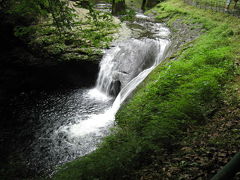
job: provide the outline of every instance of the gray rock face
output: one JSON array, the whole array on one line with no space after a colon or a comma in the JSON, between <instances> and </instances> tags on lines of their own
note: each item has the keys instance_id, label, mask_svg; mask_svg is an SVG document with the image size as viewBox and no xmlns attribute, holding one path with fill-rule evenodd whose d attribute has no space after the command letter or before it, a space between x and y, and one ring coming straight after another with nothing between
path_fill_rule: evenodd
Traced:
<instances>
[{"instance_id":1,"label":"gray rock face","mask_svg":"<svg viewBox=\"0 0 240 180\"><path fill-rule=\"evenodd\" d=\"M135 77L141 72L146 69L151 67L155 63L157 58L160 51L160 44L157 40L147 39L139 40L135 39L131 39L122 42L116 45L116 47L112 48L106 53L101 62L99 75L97 81L97 87L102 91L108 94L113 95L117 95L123 87L124 87Z\"/></svg>"},{"instance_id":2,"label":"gray rock face","mask_svg":"<svg viewBox=\"0 0 240 180\"><path fill-rule=\"evenodd\" d=\"M118 53L114 58L115 64L116 64L114 69L115 69L113 77L114 82L120 82L121 86L122 87L123 87L141 72L145 69L146 69L152 66L159 51L159 44L154 40L147 39L143 41L141 41L136 39L132 39L119 45L120 49Z\"/></svg>"}]
</instances>

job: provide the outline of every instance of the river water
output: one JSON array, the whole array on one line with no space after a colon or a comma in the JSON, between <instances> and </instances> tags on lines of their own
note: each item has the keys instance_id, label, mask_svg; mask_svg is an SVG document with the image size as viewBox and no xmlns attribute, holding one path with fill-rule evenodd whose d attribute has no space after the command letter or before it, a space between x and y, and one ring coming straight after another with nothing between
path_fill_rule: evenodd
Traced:
<instances>
[{"instance_id":1,"label":"river water","mask_svg":"<svg viewBox=\"0 0 240 180\"><path fill-rule=\"evenodd\" d=\"M169 36L171 34L164 24L154 22L148 17L142 14L136 14L137 20L128 24L128 27L132 30L130 38L115 42L110 49L106 50L100 64L100 69L95 87L49 92L45 91L41 91L33 95L24 93L20 94L18 98L12 100L12 106L16 107L12 113L18 118L23 120L28 118L28 122L23 126L19 126L17 138L9 143L14 143L15 153L20 154L29 168L39 175L51 173L53 169L60 165L87 154L96 149L102 138L109 134L109 128L113 127L114 123L114 116L122 103L141 82L167 55L170 44Z\"/></svg>"}]
</instances>

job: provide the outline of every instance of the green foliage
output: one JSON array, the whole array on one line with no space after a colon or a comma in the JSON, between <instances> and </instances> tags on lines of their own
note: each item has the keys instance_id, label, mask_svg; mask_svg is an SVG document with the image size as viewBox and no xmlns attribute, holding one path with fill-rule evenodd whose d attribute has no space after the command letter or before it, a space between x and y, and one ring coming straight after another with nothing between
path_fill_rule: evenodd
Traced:
<instances>
[{"instance_id":1,"label":"green foliage","mask_svg":"<svg viewBox=\"0 0 240 180\"><path fill-rule=\"evenodd\" d=\"M142 0L125 0L127 6L134 9L141 9L142 4Z\"/></svg>"},{"instance_id":2,"label":"green foliage","mask_svg":"<svg viewBox=\"0 0 240 180\"><path fill-rule=\"evenodd\" d=\"M53 57L59 60L69 60L73 59L78 60L85 60L89 59L91 60L95 58L97 60L96 56L102 53L99 49L108 48L109 44L113 39L112 34L117 32L118 25L114 24L110 21L105 21L101 20L97 24L89 18L87 21L75 25L72 31L70 31L62 37L56 33L57 29L52 26L45 25L35 26L37 34L33 32L31 40L29 43L30 47L35 51L35 50L39 52L39 47L42 52L40 56L47 57Z\"/></svg>"},{"instance_id":3,"label":"green foliage","mask_svg":"<svg viewBox=\"0 0 240 180\"><path fill-rule=\"evenodd\" d=\"M125 14L120 17L121 21L131 21L135 20L135 18L136 12L132 9L126 9Z\"/></svg>"},{"instance_id":4,"label":"green foliage","mask_svg":"<svg viewBox=\"0 0 240 180\"><path fill-rule=\"evenodd\" d=\"M60 60L81 59L94 59L97 55L101 54L100 49L104 48L108 48L109 44L113 39L112 34L117 32L119 25L113 23L113 18L111 14L94 10L92 2L88 2L87 9L82 9L81 0L77 1L77 3L66 0L38 0L34 1L24 0L11 0L8 4L8 8L4 10L16 19L20 17L21 21L15 23L15 35L28 44L31 49L39 54L44 58L52 58ZM27 19L27 23L25 23L25 19ZM80 47L81 51L78 51Z\"/></svg>"},{"instance_id":5,"label":"green foliage","mask_svg":"<svg viewBox=\"0 0 240 180\"><path fill-rule=\"evenodd\" d=\"M14 35L17 37L24 37L26 35L33 33L35 33L36 28L33 26L28 27L22 26L16 26L15 29Z\"/></svg>"},{"instance_id":6,"label":"green foliage","mask_svg":"<svg viewBox=\"0 0 240 180\"><path fill-rule=\"evenodd\" d=\"M54 24L57 28L60 36L62 33L62 31L65 32L69 29L73 28L72 27L73 19L76 15L74 12L74 9L70 8L69 5L69 1L53 0L48 0L48 7L46 7L49 11L53 19L53 26Z\"/></svg>"},{"instance_id":7,"label":"green foliage","mask_svg":"<svg viewBox=\"0 0 240 180\"><path fill-rule=\"evenodd\" d=\"M74 28L78 25L80 25L83 23L75 20L78 18L76 10L77 9L73 7L81 7L82 0L79 0L74 3L67 0L30 0L32 1L26 0L10 0L8 3L8 8L6 12L17 17L28 18L32 22L25 24L20 24L19 27L16 27L16 35L20 36L24 35L28 35L34 29L29 25L33 24L37 24L41 23L46 20L52 24L56 29L55 33L61 36L65 36ZM88 18L88 22L84 22L86 23L95 24L95 26L101 28L106 25L102 25L105 21L108 25L112 20L111 14L101 12L94 10L93 5L90 0L87 7L89 11L87 18Z\"/></svg>"},{"instance_id":8,"label":"green foliage","mask_svg":"<svg viewBox=\"0 0 240 180\"><path fill-rule=\"evenodd\" d=\"M75 18L74 9L70 8L69 5L69 1L67 0L34 0L28 1L30 0L12 0L10 1L9 2L9 8L7 12L18 17L25 17L29 18L31 17L35 22L39 20L41 18L46 18L51 15L53 25L56 26L58 31L59 35L62 35L67 29L71 29L73 20L74 16Z\"/></svg>"},{"instance_id":9,"label":"green foliage","mask_svg":"<svg viewBox=\"0 0 240 180\"><path fill-rule=\"evenodd\" d=\"M49 12L48 13L47 7L49 7L48 0L42 0L44 1L38 0L34 1L20 0L10 0L8 3L8 8L9 8L8 12L12 14L15 14L21 16L32 16L37 18L41 16L47 16Z\"/></svg>"}]
</instances>

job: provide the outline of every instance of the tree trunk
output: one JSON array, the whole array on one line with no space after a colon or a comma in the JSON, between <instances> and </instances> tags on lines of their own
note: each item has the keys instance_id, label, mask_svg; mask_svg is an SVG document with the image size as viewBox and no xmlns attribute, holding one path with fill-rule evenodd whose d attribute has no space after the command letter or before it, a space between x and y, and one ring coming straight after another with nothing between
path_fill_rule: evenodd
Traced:
<instances>
[{"instance_id":1,"label":"tree trunk","mask_svg":"<svg viewBox=\"0 0 240 180\"><path fill-rule=\"evenodd\" d=\"M112 13L113 15L117 15L124 14L125 13L126 5L125 4L125 0L112 0Z\"/></svg>"},{"instance_id":2,"label":"tree trunk","mask_svg":"<svg viewBox=\"0 0 240 180\"><path fill-rule=\"evenodd\" d=\"M147 0L143 0L142 3L141 9L144 11L145 11L146 4Z\"/></svg>"},{"instance_id":3,"label":"tree trunk","mask_svg":"<svg viewBox=\"0 0 240 180\"><path fill-rule=\"evenodd\" d=\"M223 180L232 179L236 173L240 171L240 153L237 153L231 160L231 161L224 166L223 169L222 169L210 180Z\"/></svg>"},{"instance_id":4,"label":"tree trunk","mask_svg":"<svg viewBox=\"0 0 240 180\"><path fill-rule=\"evenodd\" d=\"M153 7L161 1L162 0L143 0L142 3L141 9L144 11L147 9L145 8L152 8Z\"/></svg>"}]
</instances>

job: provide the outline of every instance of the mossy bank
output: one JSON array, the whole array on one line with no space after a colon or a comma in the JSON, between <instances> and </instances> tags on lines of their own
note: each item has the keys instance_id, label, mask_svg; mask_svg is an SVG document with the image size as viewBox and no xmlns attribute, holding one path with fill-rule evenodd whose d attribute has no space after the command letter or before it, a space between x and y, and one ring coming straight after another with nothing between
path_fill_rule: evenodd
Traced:
<instances>
[{"instance_id":1,"label":"mossy bank","mask_svg":"<svg viewBox=\"0 0 240 180\"><path fill-rule=\"evenodd\" d=\"M240 123L236 118L239 114L239 84L237 80L239 75L240 30L239 19L226 14L197 9L178 0L169 0L158 5L148 13L154 14L156 18L167 23L174 33L174 24L180 21L194 29L201 29L202 34L197 39L193 39L184 45L178 46L182 48L156 68L135 92L132 98L121 108L116 117L116 126L112 131L112 135L108 136L95 152L67 164L58 170L52 179L178 179L193 179L198 178L207 179L213 176L220 167L229 160L239 147L237 131ZM227 133L227 141L220 141L226 138L216 129L212 128L214 122ZM213 138L204 137L211 131L215 134ZM224 129L226 123L230 123L231 130ZM220 152L224 153L222 160ZM193 162L190 157L196 158ZM202 147L196 144L204 144ZM189 142L190 147L186 146Z\"/></svg>"}]
</instances>

